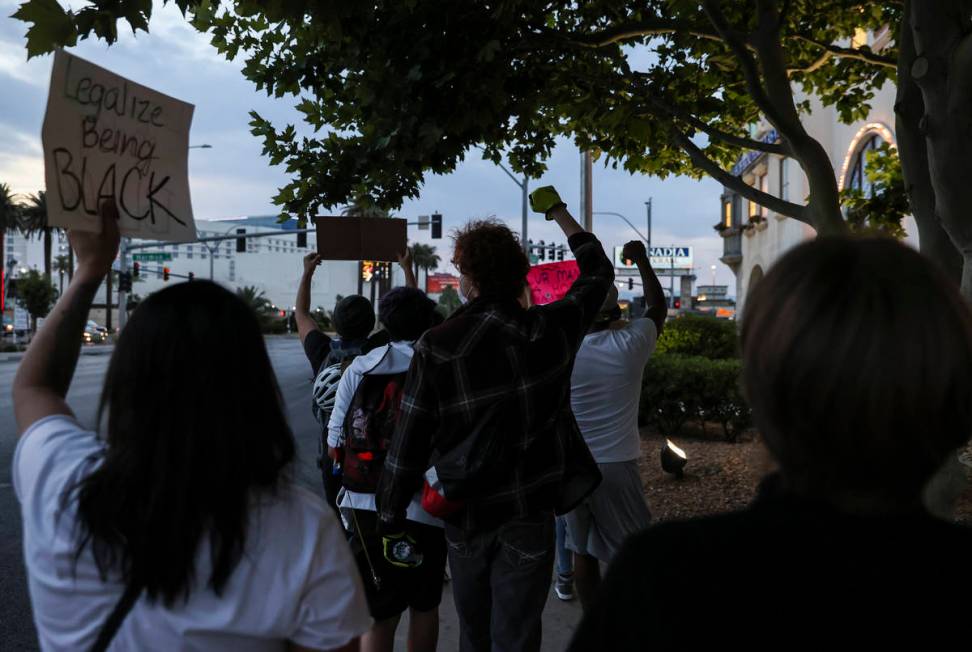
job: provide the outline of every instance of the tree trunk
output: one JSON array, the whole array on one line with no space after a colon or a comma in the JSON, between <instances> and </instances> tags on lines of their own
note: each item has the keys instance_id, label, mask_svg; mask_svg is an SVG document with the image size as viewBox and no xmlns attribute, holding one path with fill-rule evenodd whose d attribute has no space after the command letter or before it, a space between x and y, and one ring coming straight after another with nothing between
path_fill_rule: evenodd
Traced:
<instances>
[{"instance_id":1,"label":"tree trunk","mask_svg":"<svg viewBox=\"0 0 972 652\"><path fill-rule=\"evenodd\" d=\"M45 278L49 283L51 280L51 271L52 239L52 232L51 227L45 226L43 230L44 263L44 274Z\"/></svg>"},{"instance_id":2,"label":"tree trunk","mask_svg":"<svg viewBox=\"0 0 972 652\"><path fill-rule=\"evenodd\" d=\"M925 111L921 93L911 76L911 68L916 57L910 20L904 19L899 32L898 45L899 49L895 109L895 126L900 160L910 207L918 229L920 250L958 284L961 280L963 263L962 257L943 228L936 213L935 196L930 174L926 141L919 131L919 123ZM905 15L910 11L906 4Z\"/></svg>"},{"instance_id":3,"label":"tree trunk","mask_svg":"<svg viewBox=\"0 0 972 652\"><path fill-rule=\"evenodd\" d=\"M972 301L972 187L969 182L968 159L972 146L972 34L966 33L967 7L964 0L948 2L907 2L904 21L911 31L915 56L909 69L910 75L920 91L924 112L917 124L917 132L924 137L930 185L933 192L935 213L963 261L961 292L967 300ZM952 515L956 501L967 483L966 471L953 454L926 488L925 503L934 514L947 518Z\"/></svg>"}]
</instances>

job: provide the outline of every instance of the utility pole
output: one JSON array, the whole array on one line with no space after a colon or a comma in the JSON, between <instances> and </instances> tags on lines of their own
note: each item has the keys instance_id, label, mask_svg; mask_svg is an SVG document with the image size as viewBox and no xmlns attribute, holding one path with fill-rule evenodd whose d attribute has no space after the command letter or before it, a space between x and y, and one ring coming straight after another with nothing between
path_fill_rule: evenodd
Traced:
<instances>
[{"instance_id":1,"label":"utility pole","mask_svg":"<svg viewBox=\"0 0 972 652\"><path fill-rule=\"evenodd\" d=\"M646 202L645 201L647 213L647 245L650 250L651 244L652 220L652 198L648 198L650 199Z\"/></svg>"},{"instance_id":2,"label":"utility pole","mask_svg":"<svg viewBox=\"0 0 972 652\"><path fill-rule=\"evenodd\" d=\"M592 191L592 157L590 151L584 151L581 156L581 180L580 189L582 221L584 229L589 232L593 232L593 214Z\"/></svg>"},{"instance_id":3,"label":"utility pole","mask_svg":"<svg viewBox=\"0 0 972 652\"><path fill-rule=\"evenodd\" d=\"M670 252L670 295L672 298L673 306L674 304L674 277L675 279L674 270L674 258L675 248L673 244Z\"/></svg>"},{"instance_id":4,"label":"utility pole","mask_svg":"<svg viewBox=\"0 0 972 652\"><path fill-rule=\"evenodd\" d=\"M109 269L106 278L106 328L110 334L112 330L112 313L111 315L113 294L112 291L112 277L115 271L112 265Z\"/></svg>"},{"instance_id":5,"label":"utility pole","mask_svg":"<svg viewBox=\"0 0 972 652\"><path fill-rule=\"evenodd\" d=\"M521 183L522 199L522 204L521 208L522 214L522 219L521 242L524 252L528 258L530 254L528 246L528 237L527 233L528 227L528 177L524 175Z\"/></svg>"},{"instance_id":6,"label":"utility pole","mask_svg":"<svg viewBox=\"0 0 972 652\"><path fill-rule=\"evenodd\" d=\"M127 322L127 312L128 294L127 290L123 290L123 284L119 283L118 296L119 313L118 316L118 324L119 332L124 329ZM119 268L123 273L127 271L129 266L128 261L128 248L131 239L126 237L121 239L121 244L119 248Z\"/></svg>"}]
</instances>

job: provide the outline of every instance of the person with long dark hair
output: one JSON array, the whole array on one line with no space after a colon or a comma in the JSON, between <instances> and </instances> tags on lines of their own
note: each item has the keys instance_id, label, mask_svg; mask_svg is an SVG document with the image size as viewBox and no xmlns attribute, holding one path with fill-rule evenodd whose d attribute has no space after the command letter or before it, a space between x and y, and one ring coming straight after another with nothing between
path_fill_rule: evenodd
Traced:
<instances>
[{"instance_id":1,"label":"person with long dark hair","mask_svg":"<svg viewBox=\"0 0 972 652\"><path fill-rule=\"evenodd\" d=\"M12 475L23 515L25 556L35 621L43 650L163 649L250 650L357 650L359 637L371 624L355 565L336 518L318 497L292 484L290 470L296 447L284 414L280 392L253 311L226 289L209 282L181 283L154 293L141 303L118 338L106 376L99 409L102 437L80 426L65 399L78 358L83 326L97 288L113 262L119 245L116 210L107 205L101 234L69 232L79 265L73 280L32 343L14 379L13 395L19 438Z\"/></svg>"}]
</instances>

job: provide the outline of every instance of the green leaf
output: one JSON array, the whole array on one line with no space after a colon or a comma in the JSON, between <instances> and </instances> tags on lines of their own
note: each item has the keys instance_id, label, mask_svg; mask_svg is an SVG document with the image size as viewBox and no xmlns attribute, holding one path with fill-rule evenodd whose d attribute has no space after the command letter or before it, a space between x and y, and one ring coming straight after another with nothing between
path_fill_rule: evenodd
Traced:
<instances>
[{"instance_id":1,"label":"green leaf","mask_svg":"<svg viewBox=\"0 0 972 652\"><path fill-rule=\"evenodd\" d=\"M22 4L12 17L27 23L32 23L26 34L28 59L33 57L51 52L58 47L75 45L78 35L70 12L66 12L56 0L29 0Z\"/></svg>"}]
</instances>

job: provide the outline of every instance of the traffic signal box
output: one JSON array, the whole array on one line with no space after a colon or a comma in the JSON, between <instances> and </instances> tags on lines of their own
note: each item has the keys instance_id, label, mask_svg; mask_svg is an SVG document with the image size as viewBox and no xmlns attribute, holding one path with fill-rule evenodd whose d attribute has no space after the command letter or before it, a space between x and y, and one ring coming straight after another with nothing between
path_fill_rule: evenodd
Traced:
<instances>
[{"instance_id":1,"label":"traffic signal box","mask_svg":"<svg viewBox=\"0 0 972 652\"><path fill-rule=\"evenodd\" d=\"M163 281L167 282L169 279L170 272L170 268L166 266L167 267L163 267Z\"/></svg>"},{"instance_id":2,"label":"traffic signal box","mask_svg":"<svg viewBox=\"0 0 972 652\"><path fill-rule=\"evenodd\" d=\"M435 213L430 216L431 234L431 239L441 239L442 235L442 214Z\"/></svg>"}]
</instances>

